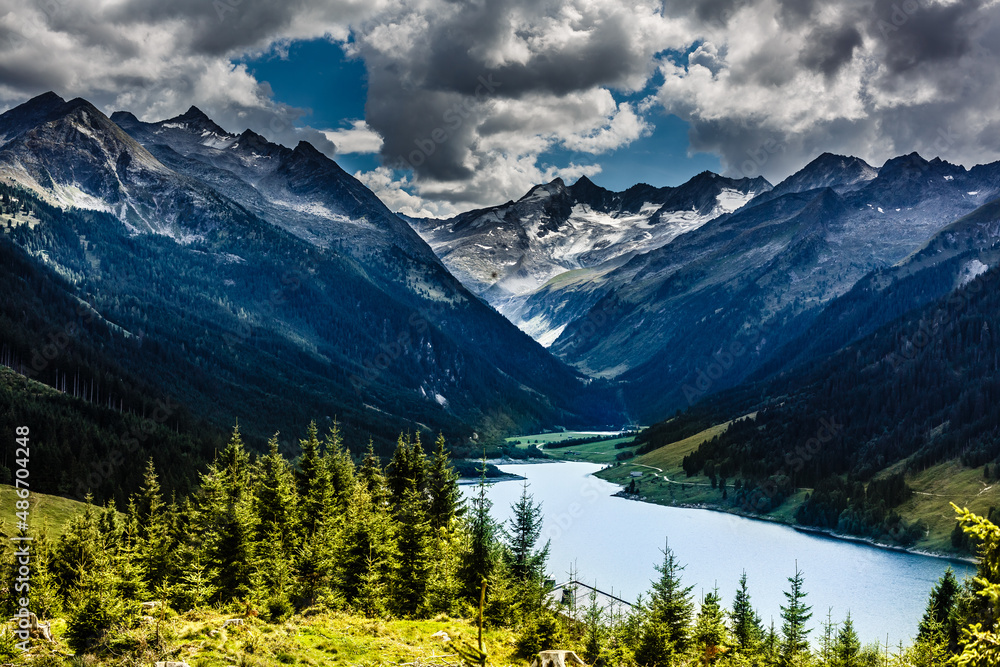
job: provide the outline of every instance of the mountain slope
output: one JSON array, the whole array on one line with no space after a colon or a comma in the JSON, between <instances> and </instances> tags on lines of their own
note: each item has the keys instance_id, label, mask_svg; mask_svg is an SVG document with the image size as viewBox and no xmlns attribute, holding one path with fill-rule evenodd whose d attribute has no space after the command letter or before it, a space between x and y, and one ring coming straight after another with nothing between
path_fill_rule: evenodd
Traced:
<instances>
[{"instance_id":1,"label":"mountain slope","mask_svg":"<svg viewBox=\"0 0 1000 667\"><path fill-rule=\"evenodd\" d=\"M812 163L806 176L792 175L793 186L778 185L775 190L793 190L777 197L762 196L737 211L711 221L656 250L638 256L603 277L607 294L583 317L568 327L550 349L584 372L621 381L640 420L656 420L715 391L735 385L773 357L786 344L803 334L832 300L843 295L872 270L893 265L910 255L945 225L1000 194L996 164L968 171L961 167L912 155L887 161L876 178L862 182L857 179L858 170L841 170L836 159L833 166ZM795 192L802 183L832 183L832 187Z\"/></svg>"},{"instance_id":2,"label":"mountain slope","mask_svg":"<svg viewBox=\"0 0 1000 667\"><path fill-rule=\"evenodd\" d=\"M580 398L581 379L470 293L449 274L418 236L335 164L304 143L290 150L249 134L228 135L196 110L168 122L135 126L137 141L84 100L60 103L47 94L0 116L0 128L10 128L0 149L0 176L50 202L77 206L66 212L35 202L47 220L33 229L22 226L7 232L10 241L68 280L76 296L87 299L101 316L143 343L127 368L222 428L238 419L255 438L282 429L290 435L312 417L339 418L346 429L361 439L370 434L385 443L402 429L442 430L462 443L475 429L489 433L561 423L589 422L587 397ZM169 137L158 143L141 144L159 127ZM29 358L32 349L22 346L16 353Z\"/></svg>"},{"instance_id":3,"label":"mountain slope","mask_svg":"<svg viewBox=\"0 0 1000 667\"><path fill-rule=\"evenodd\" d=\"M736 209L771 187L763 178L732 180L705 171L679 187L655 188L641 183L623 192L609 192L584 177L569 187L560 179L533 188L522 199L491 208L471 211L447 220L409 220L457 278L529 334L545 344L551 343L567 323L580 316L600 295L600 277L638 253L663 246L717 216Z\"/></svg>"}]
</instances>

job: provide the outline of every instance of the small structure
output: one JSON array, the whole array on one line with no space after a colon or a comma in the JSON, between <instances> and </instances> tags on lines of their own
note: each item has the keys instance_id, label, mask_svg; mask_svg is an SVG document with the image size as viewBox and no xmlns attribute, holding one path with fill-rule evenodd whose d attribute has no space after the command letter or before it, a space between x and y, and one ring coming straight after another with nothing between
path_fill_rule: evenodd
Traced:
<instances>
[{"instance_id":1,"label":"small structure","mask_svg":"<svg viewBox=\"0 0 1000 667\"><path fill-rule=\"evenodd\" d=\"M549 650L540 652L532 662L530 667L569 667L574 665L587 666L573 651L563 650Z\"/></svg>"},{"instance_id":2,"label":"small structure","mask_svg":"<svg viewBox=\"0 0 1000 667\"><path fill-rule=\"evenodd\" d=\"M575 580L572 580L554 587L548 592L548 598L557 605L557 611L565 617L582 623L593 598L602 613L610 615L617 614L632 608L633 604L616 596Z\"/></svg>"}]
</instances>

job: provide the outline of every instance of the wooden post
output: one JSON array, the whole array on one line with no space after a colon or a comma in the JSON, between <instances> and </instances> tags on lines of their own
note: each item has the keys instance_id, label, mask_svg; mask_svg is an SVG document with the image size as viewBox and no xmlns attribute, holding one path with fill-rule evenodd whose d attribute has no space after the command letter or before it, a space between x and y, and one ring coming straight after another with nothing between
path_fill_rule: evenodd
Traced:
<instances>
[{"instance_id":1,"label":"wooden post","mask_svg":"<svg viewBox=\"0 0 1000 667\"><path fill-rule=\"evenodd\" d=\"M483 648L483 615L485 600L485 596L487 584L487 580L484 578L482 582L478 614L478 647L482 662L480 663L485 667L486 663L486 654Z\"/></svg>"}]
</instances>

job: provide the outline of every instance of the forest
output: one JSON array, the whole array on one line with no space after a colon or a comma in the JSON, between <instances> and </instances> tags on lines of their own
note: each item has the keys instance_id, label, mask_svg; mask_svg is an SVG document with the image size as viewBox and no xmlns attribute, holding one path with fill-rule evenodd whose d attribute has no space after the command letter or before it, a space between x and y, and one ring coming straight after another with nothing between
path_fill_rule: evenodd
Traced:
<instances>
[{"instance_id":1,"label":"forest","mask_svg":"<svg viewBox=\"0 0 1000 667\"><path fill-rule=\"evenodd\" d=\"M297 657L260 639L275 624L307 627L325 614L340 614L356 627L366 620L465 618L480 630L506 632L510 638L509 661L527 663L540 649L575 649L589 664L657 667L675 665L861 666L896 665L994 665L1000 657L1000 637L994 632L1000 609L1000 529L987 519L957 508L957 521L976 544L980 559L977 578L960 583L949 570L933 589L913 646L862 646L851 618L817 620L808 602L806 572L789 577L780 623L765 627L756 613L745 573L718 573L740 581L730 609L723 607L718 589L697 602L683 579L684 566L667 547L648 593L627 611L601 609L594 597L571 601L568 607L548 597L547 544L541 542L542 509L525 484L508 523L495 521L484 475L464 500L442 436L427 453L418 435L401 434L390 460L380 460L371 447L358 461L350 455L337 423L323 435L313 422L301 443L301 455L289 462L272 437L267 454L251 455L237 427L189 494L166 493L154 462L148 462L140 489L120 508L113 499L101 506L89 502L59 536L32 535L30 591L17 588L18 564L12 539L3 540L3 609L14 617L29 595L31 611L60 629L53 644L35 638L26 654L9 628L0 637L0 660L42 665L137 665L175 658L184 638L171 631L171 621L196 619L214 613L236 618L241 627L235 658L242 665L295 664ZM452 643L452 664L500 664L472 637ZM382 656L373 653L352 664L380 664Z\"/></svg>"}]
</instances>

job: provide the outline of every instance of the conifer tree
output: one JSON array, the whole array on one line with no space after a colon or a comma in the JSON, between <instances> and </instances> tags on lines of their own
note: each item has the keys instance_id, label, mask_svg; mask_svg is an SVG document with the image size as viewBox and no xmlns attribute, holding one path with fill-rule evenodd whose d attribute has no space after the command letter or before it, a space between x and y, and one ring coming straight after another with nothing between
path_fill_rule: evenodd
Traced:
<instances>
[{"instance_id":1,"label":"conifer tree","mask_svg":"<svg viewBox=\"0 0 1000 667\"><path fill-rule=\"evenodd\" d=\"M398 507L402 502L404 491L413 479L411 456L411 448L408 436L401 433L397 440L397 444L390 461L386 468L388 486L391 493L393 504Z\"/></svg>"},{"instance_id":2,"label":"conifer tree","mask_svg":"<svg viewBox=\"0 0 1000 667\"><path fill-rule=\"evenodd\" d=\"M693 613L692 586L683 586L681 576L684 566L679 563L672 549L667 546L662 552L664 556L663 564L655 567L661 576L658 580L653 582L649 605L651 622L664 627L669 643L679 652L683 652L689 644L689 634Z\"/></svg>"},{"instance_id":3,"label":"conifer tree","mask_svg":"<svg viewBox=\"0 0 1000 667\"><path fill-rule=\"evenodd\" d=\"M804 589L804 583L803 572L796 567L796 571L793 577L788 578L790 589L784 593L788 605L781 607L782 625L782 637L780 653L781 667L791 667L801 664L809 656L809 644L807 639L810 629L805 626L812 617L811 608L803 602L807 594Z\"/></svg>"},{"instance_id":4,"label":"conifer tree","mask_svg":"<svg viewBox=\"0 0 1000 667\"><path fill-rule=\"evenodd\" d=\"M764 636L761 620L752 605L748 588L746 571L741 576L738 589L735 595L731 615L732 638L736 649L743 653L750 653L756 650Z\"/></svg>"},{"instance_id":5,"label":"conifer tree","mask_svg":"<svg viewBox=\"0 0 1000 667\"><path fill-rule=\"evenodd\" d=\"M379 458L375 453L371 439L369 439L368 448L358 471L358 477L367 489L375 506L383 507L389 500L389 491Z\"/></svg>"},{"instance_id":6,"label":"conifer tree","mask_svg":"<svg viewBox=\"0 0 1000 667\"><path fill-rule=\"evenodd\" d=\"M429 517L432 527L437 530L448 527L454 517L462 515L463 510L460 491L458 483L458 474L451 465L443 434L439 434L427 474L427 482L429 498Z\"/></svg>"},{"instance_id":7,"label":"conifer tree","mask_svg":"<svg viewBox=\"0 0 1000 667\"><path fill-rule=\"evenodd\" d=\"M548 542L540 548L536 547L541 533L544 518L541 503L535 503L533 497L528 491L528 484L526 479L522 485L522 493L518 501L511 506L512 515L506 530L509 563L514 577L517 581L524 582L541 579L544 575L546 562L550 546Z\"/></svg>"},{"instance_id":8,"label":"conifer tree","mask_svg":"<svg viewBox=\"0 0 1000 667\"><path fill-rule=\"evenodd\" d=\"M485 454L480 465L480 481L475 495L472 499L467 525L468 541L462 569L460 574L466 599L473 603L478 602L481 584L488 580L499 560L498 537L499 527L491 516L492 502L487 495Z\"/></svg>"},{"instance_id":9,"label":"conifer tree","mask_svg":"<svg viewBox=\"0 0 1000 667\"><path fill-rule=\"evenodd\" d=\"M358 603L364 586L365 605L373 611L389 606L385 599L380 606L371 598L375 591L384 591L388 585L388 574L395 568L396 546L395 526L387 508L375 506L365 484L356 481L345 513L336 547L337 584L349 603Z\"/></svg>"},{"instance_id":10,"label":"conifer tree","mask_svg":"<svg viewBox=\"0 0 1000 667\"><path fill-rule=\"evenodd\" d=\"M950 566L932 590L928 602L926 610L918 627L918 639L929 639L933 634L943 633L949 645L953 649L957 647L958 639L958 624L954 611L960 592L960 587L953 570Z\"/></svg>"},{"instance_id":11,"label":"conifer tree","mask_svg":"<svg viewBox=\"0 0 1000 667\"><path fill-rule=\"evenodd\" d=\"M353 487L355 472L355 466L350 454L344 444L338 421L334 422L324 441L325 447L325 458L328 466L332 498L339 508L345 508Z\"/></svg>"},{"instance_id":12,"label":"conifer tree","mask_svg":"<svg viewBox=\"0 0 1000 667\"><path fill-rule=\"evenodd\" d=\"M64 599L70 598L84 583L87 573L96 572L105 566L105 551L99 528L99 516L89 493L85 500L84 510L69 521L57 544L53 561L53 569L60 593Z\"/></svg>"},{"instance_id":13,"label":"conifer tree","mask_svg":"<svg viewBox=\"0 0 1000 667\"><path fill-rule=\"evenodd\" d=\"M52 568L54 555L53 546L45 531L41 531L33 541L30 548L31 554L31 567L30 598L32 609L40 619L48 619L59 615L63 609L63 602L59 592L58 584ZM10 609L8 614L14 614L16 610Z\"/></svg>"},{"instance_id":14,"label":"conifer tree","mask_svg":"<svg viewBox=\"0 0 1000 667\"><path fill-rule=\"evenodd\" d=\"M269 441L269 453L260 460L260 478L254 500L256 519L255 563L258 576L273 615L281 616L287 608L292 587L293 572L291 562L296 550L296 529L298 501L293 472L288 462L279 452L277 433Z\"/></svg>"},{"instance_id":15,"label":"conifer tree","mask_svg":"<svg viewBox=\"0 0 1000 667\"><path fill-rule=\"evenodd\" d=\"M254 539L256 531L253 501L250 485L251 474L249 456L245 449L237 425L229 442L215 463L209 465L208 472L202 475L202 494L203 504L201 509L202 531L205 536L206 562L215 571L218 594L222 600L250 597L252 592L251 580Z\"/></svg>"},{"instance_id":16,"label":"conifer tree","mask_svg":"<svg viewBox=\"0 0 1000 667\"><path fill-rule=\"evenodd\" d=\"M587 663L593 664L600 660L605 633L604 628L604 611L598 603L596 587L590 594L588 604L584 614L584 658Z\"/></svg>"},{"instance_id":17,"label":"conifer tree","mask_svg":"<svg viewBox=\"0 0 1000 667\"><path fill-rule=\"evenodd\" d=\"M833 659L832 663L834 667L862 667L862 647L849 612L838 632L833 647Z\"/></svg>"},{"instance_id":18,"label":"conifer tree","mask_svg":"<svg viewBox=\"0 0 1000 667\"><path fill-rule=\"evenodd\" d=\"M415 489L422 493L426 492L427 486L427 463L425 453L421 442L419 430L414 435L408 456L409 466L409 479Z\"/></svg>"},{"instance_id":19,"label":"conifer tree","mask_svg":"<svg viewBox=\"0 0 1000 667\"><path fill-rule=\"evenodd\" d=\"M147 463L143 479L143 485L135 502L137 509L137 515L134 519L138 529L138 542L136 546L141 566L150 585L155 588L163 583L167 577L169 554L173 546L170 534L167 514L157 473L151 457Z\"/></svg>"},{"instance_id":20,"label":"conifer tree","mask_svg":"<svg viewBox=\"0 0 1000 667\"><path fill-rule=\"evenodd\" d=\"M329 468L326 463L318 436L318 431L315 421L308 425L306 438L301 441L302 453L299 463L298 488L301 505L301 526L303 538L307 539L316 533L318 525L322 522L330 507L332 494Z\"/></svg>"},{"instance_id":21,"label":"conifer tree","mask_svg":"<svg viewBox=\"0 0 1000 667\"><path fill-rule=\"evenodd\" d=\"M704 596L699 610L693 633L693 639L705 664L714 664L722 655L725 651L728 640L723 610L721 604L721 597L716 589Z\"/></svg>"},{"instance_id":22,"label":"conifer tree","mask_svg":"<svg viewBox=\"0 0 1000 667\"><path fill-rule=\"evenodd\" d=\"M430 531L422 495L417 489L410 487L404 493L403 503L398 512L397 563L393 590L394 604L399 614L409 618L416 615L424 606L430 567Z\"/></svg>"}]
</instances>

